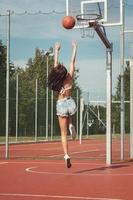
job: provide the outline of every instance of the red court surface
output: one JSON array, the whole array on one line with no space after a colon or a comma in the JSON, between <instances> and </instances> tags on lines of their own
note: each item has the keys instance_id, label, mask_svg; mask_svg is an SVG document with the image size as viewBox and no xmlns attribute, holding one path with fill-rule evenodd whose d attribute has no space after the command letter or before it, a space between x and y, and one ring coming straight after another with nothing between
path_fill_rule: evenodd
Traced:
<instances>
[{"instance_id":1,"label":"red court surface","mask_svg":"<svg viewBox=\"0 0 133 200\"><path fill-rule=\"evenodd\" d=\"M125 161L119 161L120 152L119 151L119 140L113 141L113 162L112 166L107 166L105 163L105 140L85 140L81 146L78 141L69 143L72 161L72 167L68 170L64 163L62 150L60 142L50 143L26 144L10 145L9 150L10 159L6 160L3 158L0 159L0 200L39 200L43 199L48 200L55 200L59 199L66 200L115 200L133 200L133 162L128 158L129 150L129 145L127 140L125 143ZM4 146L0 146L0 153L4 158Z\"/></svg>"}]
</instances>

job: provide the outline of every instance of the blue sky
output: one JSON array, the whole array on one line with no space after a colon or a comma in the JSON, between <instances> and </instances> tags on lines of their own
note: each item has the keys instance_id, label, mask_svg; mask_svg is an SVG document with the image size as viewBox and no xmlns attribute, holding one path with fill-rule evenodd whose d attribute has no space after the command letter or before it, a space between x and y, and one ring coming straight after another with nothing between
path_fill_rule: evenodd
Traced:
<instances>
[{"instance_id":1,"label":"blue sky","mask_svg":"<svg viewBox=\"0 0 133 200\"><path fill-rule=\"evenodd\" d=\"M36 47L46 50L51 46L54 46L55 42L57 41L61 42L62 48L60 54L60 61L64 63L67 66L69 66L72 51L71 48L71 41L76 40L78 44L78 49L77 56L76 65L80 72L78 82L80 86L85 92L89 92L91 100L98 100L105 99L106 93L106 50L104 46L97 35L93 38L81 38L80 31L78 30L66 30L62 27L61 22L64 15L65 7L65 0L0 0L0 14L4 15L8 9L15 12L11 16L11 60L17 65L24 67L27 62L28 58L33 57ZM117 27L113 27L109 28L106 28L106 30L109 41L113 43L113 92L115 92L117 78L120 73L120 42L119 38L120 34L120 29ZM133 4L132 0L125 0L125 17L126 25L125 29L133 29ZM0 36L5 43L7 21L6 17L2 16L0 18ZM125 40L125 58L130 58L131 54L130 50L130 46L133 41L132 38L132 34L127 34ZM39 15L18 15L25 12L32 13L36 12L41 11L45 13L49 13L53 11L59 12L60 13L55 13ZM110 0L110 6L112 1L114 1L112 4L114 7L118 7L113 3L120 1L118 0ZM112 16L114 17L117 11L114 9Z\"/></svg>"}]
</instances>

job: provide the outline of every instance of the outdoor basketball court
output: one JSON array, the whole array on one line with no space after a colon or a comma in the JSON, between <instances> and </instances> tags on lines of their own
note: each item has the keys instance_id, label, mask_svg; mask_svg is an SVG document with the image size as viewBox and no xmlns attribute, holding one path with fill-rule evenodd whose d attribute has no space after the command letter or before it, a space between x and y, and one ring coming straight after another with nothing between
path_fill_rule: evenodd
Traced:
<instances>
[{"instance_id":1,"label":"outdoor basketball court","mask_svg":"<svg viewBox=\"0 0 133 200\"><path fill-rule=\"evenodd\" d=\"M125 143L126 150L125 155L125 161L119 161L120 151L120 142L118 138L113 141L113 163L110 167L105 164L105 143L104 139L92 139L88 140L84 140L81 146L78 141L69 141L69 143L72 161L72 167L68 170L64 163L62 149L60 142L32 144L15 144L10 146L10 152L9 150L10 160L0 159L0 170L1 174L0 183L0 199L3 200L17 200L33 199L37 200L42 199L59 199L66 200L64 199L101 200L132 200L133 196L132 186L133 172L133 163L129 159L129 140L127 139ZM4 156L5 151L3 145L1 153Z\"/></svg>"},{"instance_id":2,"label":"outdoor basketball court","mask_svg":"<svg viewBox=\"0 0 133 200\"><path fill-rule=\"evenodd\" d=\"M25 141L21 142L17 141L10 143L9 140L9 87L10 41L10 13L8 9L7 22L8 26L7 31L7 61L6 94L5 102L6 108L5 142L0 144L0 200L38 200L42 199L49 200L60 199L64 200L68 199L83 200L133 200L133 189L132 185L133 179L133 91L133 61L131 57L130 62L131 73L130 80L130 120L129 124L130 128L130 134L125 135L124 90L123 86L124 62L124 34L132 33L133 31L126 28L124 20L124 0L118 0L115 7L116 11L116 15L112 16L113 11L108 0L67 0L63 2L66 6L65 15L74 17L75 20L71 26L81 33L81 38L93 38L96 33L98 38L105 48L106 94L106 124L105 122L106 135L92 136L85 137L83 134L83 105L81 99L78 107L80 114L80 119L76 119L79 129L78 139L75 141L69 140L69 149L72 165L71 169L66 168L63 157L62 145L60 141L49 141L49 135L48 131L53 125L53 104L51 103L52 108L48 109L48 101L49 95L47 85L46 92L46 134L42 127L42 131L46 136L44 141L37 141L38 122L37 109L37 78L36 81L36 87L34 128L35 141ZM113 44L106 34L106 27L114 28L119 26L121 50L120 51L121 85L120 110L120 134L112 135L112 76ZM18 92L16 88L16 139L18 136ZM48 121L51 116L50 128ZM90 120L90 125L91 126L94 120ZM18 87L18 81L15 86ZM48 64L47 65L47 74L48 72ZM39 15L42 14L39 10ZM47 62L48 63L48 54L47 56ZM51 98L53 98L52 93ZM87 125L89 124L89 119Z\"/></svg>"}]
</instances>

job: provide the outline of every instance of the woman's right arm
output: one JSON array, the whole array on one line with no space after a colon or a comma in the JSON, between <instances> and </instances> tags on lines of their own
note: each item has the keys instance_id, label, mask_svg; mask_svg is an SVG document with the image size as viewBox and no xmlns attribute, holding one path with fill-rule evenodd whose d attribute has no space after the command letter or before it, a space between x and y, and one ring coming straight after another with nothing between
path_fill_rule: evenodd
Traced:
<instances>
[{"instance_id":1,"label":"woman's right arm","mask_svg":"<svg viewBox=\"0 0 133 200\"><path fill-rule=\"evenodd\" d=\"M59 57L59 53L61 46L59 42L58 41L55 45L55 50L54 63L54 67L56 67L58 65L59 61L58 62Z\"/></svg>"},{"instance_id":2,"label":"woman's right arm","mask_svg":"<svg viewBox=\"0 0 133 200\"><path fill-rule=\"evenodd\" d=\"M77 50L77 43L73 41L72 44L72 48L73 48L72 52L72 56L71 59L69 72L72 78L74 76L75 66L75 62Z\"/></svg>"}]
</instances>

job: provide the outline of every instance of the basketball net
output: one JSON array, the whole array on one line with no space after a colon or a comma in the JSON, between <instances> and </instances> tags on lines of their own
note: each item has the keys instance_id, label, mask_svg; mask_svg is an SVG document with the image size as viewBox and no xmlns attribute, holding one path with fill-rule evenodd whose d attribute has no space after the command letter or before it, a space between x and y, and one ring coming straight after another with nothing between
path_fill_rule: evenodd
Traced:
<instances>
[{"instance_id":1,"label":"basketball net","mask_svg":"<svg viewBox=\"0 0 133 200\"><path fill-rule=\"evenodd\" d=\"M88 37L93 38L94 38L95 32L94 28L92 27L90 27L89 23L92 22L98 21L101 17L100 15L96 14L81 14L76 16L78 25L80 28L81 37L84 38Z\"/></svg>"},{"instance_id":2,"label":"basketball net","mask_svg":"<svg viewBox=\"0 0 133 200\"><path fill-rule=\"evenodd\" d=\"M86 28L87 27L84 27L80 28L81 37L84 38L89 37L90 38L94 38L95 32L94 28L91 27L90 29L90 27Z\"/></svg>"}]
</instances>

